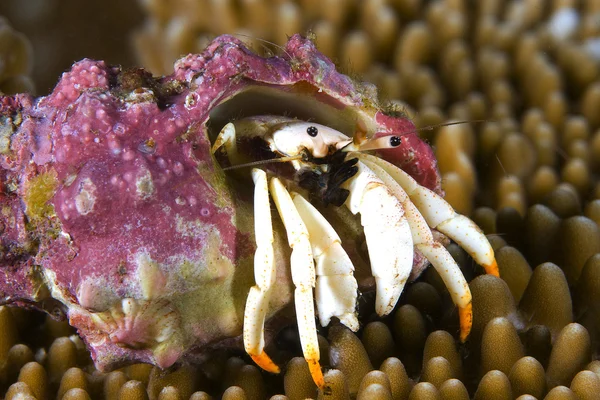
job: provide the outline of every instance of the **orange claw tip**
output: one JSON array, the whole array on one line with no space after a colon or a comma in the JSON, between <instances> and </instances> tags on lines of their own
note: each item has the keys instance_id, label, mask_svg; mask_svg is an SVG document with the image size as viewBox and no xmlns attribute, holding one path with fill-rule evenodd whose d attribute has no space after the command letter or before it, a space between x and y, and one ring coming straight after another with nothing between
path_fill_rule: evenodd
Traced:
<instances>
[{"instance_id":1,"label":"orange claw tip","mask_svg":"<svg viewBox=\"0 0 600 400\"><path fill-rule=\"evenodd\" d=\"M472 326L473 317L472 310L472 303L470 303L463 308L460 307L458 308L460 325L460 338L461 342L465 342L470 333Z\"/></svg>"},{"instance_id":2,"label":"orange claw tip","mask_svg":"<svg viewBox=\"0 0 600 400\"><path fill-rule=\"evenodd\" d=\"M325 386L325 383L323 375L321 369L321 367L318 360L314 359L309 359L307 360L311 376L312 376L314 382L317 386L319 389L323 390Z\"/></svg>"},{"instance_id":3,"label":"orange claw tip","mask_svg":"<svg viewBox=\"0 0 600 400\"><path fill-rule=\"evenodd\" d=\"M485 269L486 273L497 277L500 277L499 268L496 259L494 258L492 263L487 265L483 265L484 269Z\"/></svg>"},{"instance_id":4,"label":"orange claw tip","mask_svg":"<svg viewBox=\"0 0 600 400\"><path fill-rule=\"evenodd\" d=\"M259 355L250 355L253 361L260 367L265 371L277 374L280 373L280 369L270 358L263 350Z\"/></svg>"}]
</instances>

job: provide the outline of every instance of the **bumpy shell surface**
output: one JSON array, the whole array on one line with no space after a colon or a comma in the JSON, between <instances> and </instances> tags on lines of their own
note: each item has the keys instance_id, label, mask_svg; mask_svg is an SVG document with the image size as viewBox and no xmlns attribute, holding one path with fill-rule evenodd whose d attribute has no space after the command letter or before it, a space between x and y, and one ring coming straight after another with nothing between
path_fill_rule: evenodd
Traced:
<instances>
[{"instance_id":1,"label":"bumpy shell surface","mask_svg":"<svg viewBox=\"0 0 600 400\"><path fill-rule=\"evenodd\" d=\"M79 61L62 78L51 95L36 99L26 95L0 98L0 202L1 208L0 303L15 303L66 316L86 342L99 369L109 369L130 362L149 362L165 368L184 358L194 358L240 334L246 294L253 281L252 263L254 250L252 204L234 189L210 152L210 138L230 119L259 114L279 114L317 121L352 135L358 125L370 135L401 134L415 129L405 117L384 114L376 105L375 90L336 72L334 65L316 50L312 42L298 35L291 38L280 57L260 58L232 36L220 36L201 54L179 59L172 75L157 79L141 69L125 70L92 60ZM422 184L439 191L439 177L432 151L412 133L404 135L402 146L383 155L413 175ZM274 314L291 300L290 285L277 285L271 306ZM280 260L289 256L284 237L279 232L275 246ZM285 266L279 266L280 282L290 282Z\"/></svg>"}]
</instances>

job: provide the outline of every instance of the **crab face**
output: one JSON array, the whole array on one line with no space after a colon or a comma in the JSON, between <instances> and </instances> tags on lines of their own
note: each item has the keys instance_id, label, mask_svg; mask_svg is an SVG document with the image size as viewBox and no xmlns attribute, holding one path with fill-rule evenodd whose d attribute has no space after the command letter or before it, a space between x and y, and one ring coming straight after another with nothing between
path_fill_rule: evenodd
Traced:
<instances>
[{"instance_id":1,"label":"crab face","mask_svg":"<svg viewBox=\"0 0 600 400\"><path fill-rule=\"evenodd\" d=\"M210 44L203 54L187 56L176 63L173 75L157 80L142 70L125 71L85 59L66 72L51 95L36 100L26 95L0 98L1 131L0 138L2 248L0 302L34 306L58 315L65 315L87 343L97 367L105 370L130 362L149 362L164 368L181 359L198 359L207 351L235 339L241 333L244 319L254 321L246 331L254 335L253 353L262 345L262 322L291 302L297 277L286 262L269 269L269 275L251 275L263 248L277 260L290 260L290 250L286 238L297 224L289 226L286 218L303 207L286 203L287 188L270 179L271 193L281 199L284 228L278 222L254 235L255 213L264 212L266 176L255 173L260 201L252 201L253 184L237 185L222 170L211 150L212 141L230 120L267 115L266 126L283 115L321 124L336 134L326 139L335 152L348 144L358 125L368 140L387 135L402 135L401 145L381 152L394 166L389 175L405 171L405 179L439 201L440 181L431 149L410 132L415 128L403 115L387 114L376 106L375 92L370 85L359 85L335 71L333 64L317 51L310 41L297 35L290 39L281 57L262 58L254 54L235 38L223 35ZM359 171L338 185L349 192L350 212L377 214L372 202L357 197L383 198L366 189L379 173L368 173L369 162L385 170L389 165L364 153L342 157L359 158ZM244 314L247 295L254 283L261 288L261 279L267 284L275 279L283 284L269 287L269 296L254 295L264 307L260 314ZM423 251L402 255L406 261L401 273L417 275L426 263ZM310 314L313 275L310 270L301 276L303 315ZM345 238L359 235L358 230L336 225L334 232ZM282 132L283 143L273 139L275 152L293 152L283 146L293 144ZM405 215L402 201L396 201L392 213ZM314 238L301 243L307 250L315 246ZM345 247L344 252L353 260L357 250ZM410 240L411 232L404 229L403 240ZM259 239L270 232L265 246ZM330 315L342 318L341 313L328 311ZM247 135L257 135L253 125ZM320 158L322 153L312 152L312 158ZM313 336L314 328L302 329ZM394 178L411 195L405 184ZM312 256L301 259L312 263Z\"/></svg>"}]
</instances>

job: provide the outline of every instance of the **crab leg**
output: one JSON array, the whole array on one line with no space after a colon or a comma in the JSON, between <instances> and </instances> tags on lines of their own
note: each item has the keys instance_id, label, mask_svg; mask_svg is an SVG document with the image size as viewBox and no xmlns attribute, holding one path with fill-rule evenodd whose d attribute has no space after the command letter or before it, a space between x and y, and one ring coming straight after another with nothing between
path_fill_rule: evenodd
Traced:
<instances>
[{"instance_id":1,"label":"crab leg","mask_svg":"<svg viewBox=\"0 0 600 400\"><path fill-rule=\"evenodd\" d=\"M247 161L245 157L238 152L237 143L237 138L236 129L234 124L230 122L225 125L220 132L215 141L211 149L212 154L216 153L218 149L224 146L229 160L232 165L241 164Z\"/></svg>"},{"instance_id":2,"label":"crab leg","mask_svg":"<svg viewBox=\"0 0 600 400\"><path fill-rule=\"evenodd\" d=\"M319 211L303 197L299 193L292 192L293 203L307 228L314 258L316 262L316 274L317 278L315 290L316 302L321 326L327 326L333 316L338 317L342 323L355 332L359 330L359 325L356 314L356 295L358 287L356 280L353 275L354 267L349 257L342 247L340 238L333 228Z\"/></svg>"},{"instance_id":3,"label":"crab leg","mask_svg":"<svg viewBox=\"0 0 600 400\"><path fill-rule=\"evenodd\" d=\"M315 270L312 251L308 231L293 202L287 190L278 178L271 178L270 183L270 191L287 232L289 245L292 249L291 262L292 279L295 286L295 304L301 344L304 356L308 364L311 375L316 385L320 388L324 388L324 380L319 361L320 357L314 313L313 294L312 290L315 285Z\"/></svg>"},{"instance_id":4,"label":"crab leg","mask_svg":"<svg viewBox=\"0 0 600 400\"><path fill-rule=\"evenodd\" d=\"M376 312L381 316L389 314L393 309L399 298L413 266L413 242L409 226L402 205L381 180L363 162L357 162L358 170L356 175L341 185L351 193L345 203L352 213L361 213L361 223L364 229L370 260L372 273L376 280Z\"/></svg>"},{"instance_id":5,"label":"crab leg","mask_svg":"<svg viewBox=\"0 0 600 400\"><path fill-rule=\"evenodd\" d=\"M453 208L440 196L428 189L419 185L416 181L405 172L385 160L367 154L357 153L351 153L362 160L369 160L381 167L397 181L407 193L411 200L422 214L430 227L438 230L456 242L469 253L478 264L482 265L488 274L499 276L498 266L494 256L494 252L486 237L476 224L468 218L455 212Z\"/></svg>"},{"instance_id":6,"label":"crab leg","mask_svg":"<svg viewBox=\"0 0 600 400\"><path fill-rule=\"evenodd\" d=\"M255 185L254 200L255 231L256 249L254 261L255 286L250 289L247 300L245 309L243 331L243 338L245 350L249 354L256 364L265 370L274 373L279 373L279 368L264 351L264 324L269 302L272 286L275 280L275 272L273 248L273 233L266 173L258 169L252 169L252 177Z\"/></svg>"},{"instance_id":7,"label":"crab leg","mask_svg":"<svg viewBox=\"0 0 600 400\"><path fill-rule=\"evenodd\" d=\"M406 192L384 169L369 159L361 160L382 180L403 205L410 228L415 246L431 263L440 275L449 291L452 299L459 309L459 314L461 331L460 336L461 341L465 341L470 332L472 324L472 316L471 293L468 285L459 267L446 248L434 239L431 231L420 212L410 200Z\"/></svg>"}]
</instances>

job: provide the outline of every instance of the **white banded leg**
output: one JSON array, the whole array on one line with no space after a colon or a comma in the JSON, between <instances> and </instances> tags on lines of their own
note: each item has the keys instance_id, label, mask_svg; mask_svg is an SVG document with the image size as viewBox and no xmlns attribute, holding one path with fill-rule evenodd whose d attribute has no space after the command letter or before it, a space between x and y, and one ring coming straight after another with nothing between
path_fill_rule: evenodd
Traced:
<instances>
[{"instance_id":1,"label":"white banded leg","mask_svg":"<svg viewBox=\"0 0 600 400\"><path fill-rule=\"evenodd\" d=\"M291 267L292 279L295 286L295 304L301 344L304 356L308 364L311 375L316 385L320 388L324 388L324 380L319 361L320 357L314 311L313 294L312 290L315 285L315 270L311 246L307 229L294 204L287 190L278 178L271 178L270 183L270 191L287 232L289 245L292 249L291 260Z\"/></svg>"},{"instance_id":2,"label":"white banded leg","mask_svg":"<svg viewBox=\"0 0 600 400\"><path fill-rule=\"evenodd\" d=\"M256 250L254 260L255 285L250 289L247 300L244 315L243 338L245 350L249 354L256 364L265 370L274 373L279 373L279 368L264 351L264 325L266 314L268 310L271 288L275 280L276 270L275 272L273 245L273 230L271 217L267 177L264 171L257 169L252 169L252 177L255 185L254 200L254 209Z\"/></svg>"},{"instance_id":3,"label":"white banded leg","mask_svg":"<svg viewBox=\"0 0 600 400\"><path fill-rule=\"evenodd\" d=\"M412 235L401 204L380 179L366 165L358 161L358 173L341 186L351 192L345 204L353 214L361 213L361 223L364 228L371 266L372 274L376 280L376 312L381 316L387 315L392 311L400 296L412 269L414 253Z\"/></svg>"},{"instance_id":4,"label":"white banded leg","mask_svg":"<svg viewBox=\"0 0 600 400\"><path fill-rule=\"evenodd\" d=\"M455 212L453 208L440 196L428 189L420 185L408 174L392 164L380 158L362 153L352 153L352 156L357 157L361 160L369 160L378 165L394 178L407 193L411 200L422 214L430 227L436 229L452 239L468 252L479 265L483 266L487 273L495 276L499 276L498 266L494 256L494 252L486 237L476 224L468 218Z\"/></svg>"},{"instance_id":5,"label":"white banded leg","mask_svg":"<svg viewBox=\"0 0 600 400\"><path fill-rule=\"evenodd\" d=\"M452 299L459 309L459 314L461 331L460 336L461 340L465 341L469 334L472 326L472 310L470 289L458 265L443 245L434 240L432 233L427 223L417 208L411 201L404 189L381 167L372 161L367 159L361 160L382 180L403 205L411 231L415 247L429 260L439 274L448 289Z\"/></svg>"},{"instance_id":6,"label":"white banded leg","mask_svg":"<svg viewBox=\"0 0 600 400\"><path fill-rule=\"evenodd\" d=\"M357 282L353 275L354 267L349 257L341 245L341 240L333 228L317 209L298 193L292 192L292 198L298 212L307 228L314 258L316 262L316 283L315 294L318 313L321 325L326 327L333 316L337 317L345 325L353 331L358 331L359 325L356 314Z\"/></svg>"}]
</instances>

